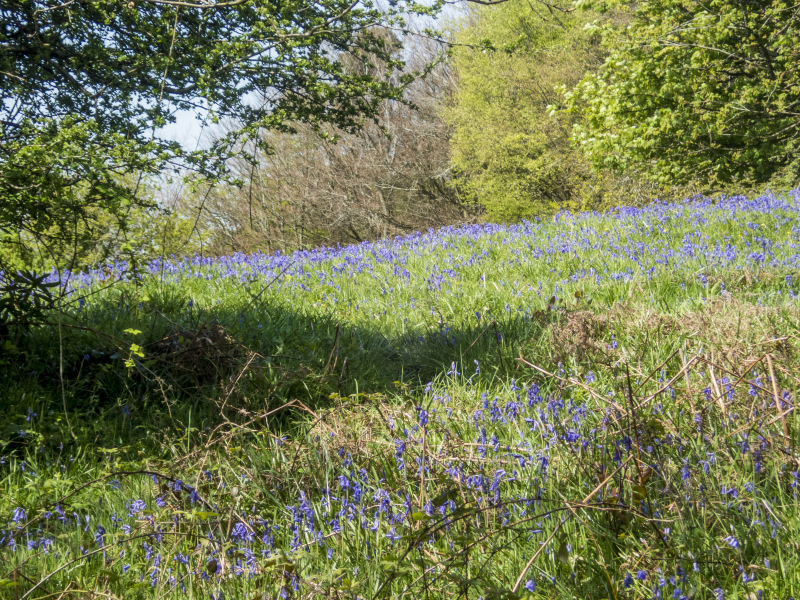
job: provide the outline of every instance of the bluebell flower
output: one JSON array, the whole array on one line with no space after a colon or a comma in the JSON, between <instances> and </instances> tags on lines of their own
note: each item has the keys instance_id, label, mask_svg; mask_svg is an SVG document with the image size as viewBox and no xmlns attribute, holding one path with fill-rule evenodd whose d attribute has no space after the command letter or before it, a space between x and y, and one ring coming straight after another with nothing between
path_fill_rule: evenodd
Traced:
<instances>
[{"instance_id":1,"label":"bluebell flower","mask_svg":"<svg viewBox=\"0 0 800 600\"><path fill-rule=\"evenodd\" d=\"M400 535L397 534L395 529L393 526L389 531L384 537L385 537L389 540L391 545L394 545L394 542L399 540L402 539Z\"/></svg>"},{"instance_id":2,"label":"bluebell flower","mask_svg":"<svg viewBox=\"0 0 800 600\"><path fill-rule=\"evenodd\" d=\"M96 543L101 547L103 546L103 537L106 532L105 528L99 524L96 528L96 532L94 538Z\"/></svg>"},{"instance_id":3,"label":"bluebell flower","mask_svg":"<svg viewBox=\"0 0 800 600\"><path fill-rule=\"evenodd\" d=\"M237 540L243 543L251 543L254 539L254 535L247 527L244 523L238 522L233 528L230 535L232 539Z\"/></svg>"},{"instance_id":4,"label":"bluebell flower","mask_svg":"<svg viewBox=\"0 0 800 600\"><path fill-rule=\"evenodd\" d=\"M142 499L138 499L128 501L129 516L132 517L146 510L146 504Z\"/></svg>"}]
</instances>

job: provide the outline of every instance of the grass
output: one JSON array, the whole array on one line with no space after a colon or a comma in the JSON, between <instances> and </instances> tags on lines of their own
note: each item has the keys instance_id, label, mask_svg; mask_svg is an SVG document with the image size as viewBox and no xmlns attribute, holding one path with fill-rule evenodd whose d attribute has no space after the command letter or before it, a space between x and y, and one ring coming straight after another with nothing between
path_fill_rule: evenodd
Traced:
<instances>
[{"instance_id":1,"label":"grass","mask_svg":"<svg viewBox=\"0 0 800 600\"><path fill-rule=\"evenodd\" d=\"M280 256L242 256L164 261L133 274L128 265L111 265L94 273L63 276L71 295L52 323L6 339L2 357L0 453L0 598L401 598L789 598L800 594L796 391L800 327L800 197L767 195L757 198L703 199L600 214L562 215L550 222L453 228L402 239Z\"/></svg>"}]
</instances>

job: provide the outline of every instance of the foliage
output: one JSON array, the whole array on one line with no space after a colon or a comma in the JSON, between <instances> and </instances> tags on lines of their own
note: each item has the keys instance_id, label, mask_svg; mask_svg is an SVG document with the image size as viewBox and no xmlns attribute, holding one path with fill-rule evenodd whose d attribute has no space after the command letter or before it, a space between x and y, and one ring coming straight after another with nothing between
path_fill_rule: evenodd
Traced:
<instances>
[{"instance_id":1,"label":"foliage","mask_svg":"<svg viewBox=\"0 0 800 600\"><path fill-rule=\"evenodd\" d=\"M404 66L378 31L380 26L404 27L403 14L434 14L437 8L408 2L393 3L388 10L372 4L326 0L310 5L296 1L240 0L233 2L182 2L139 0L112 3L104 0L1 0L0 9L0 143L0 233L20 246L9 263L0 264L0 273L10 273L19 262L33 258L59 268L81 267L81 247L97 243L92 235L109 217L125 230L130 205L148 206L144 186L168 168L186 168L214 181L227 176L227 160L249 141L267 150L263 130L291 131L293 122L307 123L316 128L330 124L352 132L374 114L384 98L400 99L414 72L392 79L387 75ZM178 110L206 114L209 122L235 118L240 125L205 148L187 148L164 137L163 126L175 122ZM375 58L386 60L385 77L351 67L353 62L366 65Z\"/></svg>"},{"instance_id":2,"label":"foliage","mask_svg":"<svg viewBox=\"0 0 800 600\"><path fill-rule=\"evenodd\" d=\"M468 198L485 206L489 219L512 221L540 214L550 214L564 208L579 208L581 180L586 178L587 170L569 144L570 118L549 118L550 106L559 102L557 87L563 85L570 88L602 62L603 51L594 36L584 31L587 16L569 10L569 4L557 4L555 9L518 0L514 0L498 6L473 8L463 27L456 32L453 65L458 82L452 108L446 113L454 128L452 143L452 161L458 183Z\"/></svg>"},{"instance_id":3,"label":"foliage","mask_svg":"<svg viewBox=\"0 0 800 600\"><path fill-rule=\"evenodd\" d=\"M796 401L799 262L794 248L800 195L704 199L596 214L561 214L553 220L509 226L473 225L371 243L270 256L263 254L153 262L135 286L123 265L78 276L64 320L63 361L51 328L34 329L4 349L0 482L0 584L21 598L106 596L130 598L191 597L356 597L575 598L787 598L800 592ZM202 388L180 387L160 366L166 341L189 347L214 322L239 344L239 366Z\"/></svg>"},{"instance_id":4,"label":"foliage","mask_svg":"<svg viewBox=\"0 0 800 600\"><path fill-rule=\"evenodd\" d=\"M786 1L720 0L708 3L678 0L649 0L634 3L590 0L581 4L597 11L610 9L627 11L628 18L622 23L598 22L593 30L602 35L608 57L599 73L590 73L575 90L566 92L569 106L586 118L575 126L574 138L595 166L622 171L636 166L662 182L703 180L711 190L730 185L746 186L763 183L780 174L787 178L782 184L795 185L798 177L797 146L800 135L797 118L800 94L797 65L800 29L796 4Z\"/></svg>"},{"instance_id":5,"label":"foliage","mask_svg":"<svg viewBox=\"0 0 800 600\"><path fill-rule=\"evenodd\" d=\"M391 237L475 218L476 210L461 203L456 188L450 185L449 150L450 127L443 120L440 107L453 89L453 72L444 60L441 44L427 38L411 38L401 49L406 62L405 71L394 73L394 77L431 67L425 78L416 80L405 89L404 101L383 100L375 119L353 134L330 126L321 131L298 123L294 133L264 132L272 152L257 152L255 165L247 157L233 161L232 170L244 184L240 186L219 185L210 190L199 214L199 228L210 241L210 253L251 252L261 249L270 252ZM385 65L376 60L370 67L379 76L386 74ZM351 68L365 68L354 63Z\"/></svg>"},{"instance_id":6,"label":"foliage","mask_svg":"<svg viewBox=\"0 0 800 600\"><path fill-rule=\"evenodd\" d=\"M82 120L70 115L64 115L57 120L40 121L37 125L28 120L15 124L4 124L0 136L4 139L0 156L0 182L3 192L0 202L0 228L7 238L13 238L19 248L18 254L23 260L36 251L46 254L35 258L52 265L74 269L75 247L85 243L92 214L99 205L113 217L121 217L125 207L132 205L135 193L119 176L125 172L150 169L148 158L142 155L140 146L120 132L104 133L96 122ZM43 240L39 247L31 247L32 240ZM10 99L5 98L4 107L10 106Z\"/></svg>"},{"instance_id":7,"label":"foliage","mask_svg":"<svg viewBox=\"0 0 800 600\"><path fill-rule=\"evenodd\" d=\"M48 227L34 234L23 229L0 236L0 263L9 269L9 273L22 269L30 269L41 273L49 271L62 261L76 270L126 259L138 262L146 262L158 256L193 254L201 249L202 236L191 235L194 221L182 205L163 207L154 200L156 192L147 184L140 184L140 198L149 200L118 208L115 214L96 206L86 206L79 202L74 205L81 213L80 217L65 234L66 224L58 222L58 217L51 220Z\"/></svg>"}]
</instances>

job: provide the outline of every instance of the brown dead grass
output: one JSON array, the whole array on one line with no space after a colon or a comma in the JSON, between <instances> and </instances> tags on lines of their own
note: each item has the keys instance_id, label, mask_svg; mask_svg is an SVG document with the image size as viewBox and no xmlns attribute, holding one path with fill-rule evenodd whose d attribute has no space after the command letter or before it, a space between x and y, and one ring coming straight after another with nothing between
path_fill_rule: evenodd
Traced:
<instances>
[{"instance_id":1,"label":"brown dead grass","mask_svg":"<svg viewBox=\"0 0 800 600\"><path fill-rule=\"evenodd\" d=\"M768 353L791 360L793 356L793 347L785 333L786 325L785 321L787 308L765 307L733 298L716 298L709 301L701 311L691 311L676 315L659 315L655 318L651 317L648 324L659 327L666 333L671 333L703 344L734 363ZM794 318L799 317L795 310Z\"/></svg>"},{"instance_id":2,"label":"brown dead grass","mask_svg":"<svg viewBox=\"0 0 800 600\"><path fill-rule=\"evenodd\" d=\"M207 385L217 383L234 369L238 365L243 354L241 345L219 324L202 325L197 330L183 330L174 332L154 343L148 352L157 359L160 366L170 377L180 384Z\"/></svg>"},{"instance_id":3,"label":"brown dead grass","mask_svg":"<svg viewBox=\"0 0 800 600\"><path fill-rule=\"evenodd\" d=\"M777 356L779 363L790 364L795 361L797 348L790 336L786 335L786 317L798 319L797 311L787 315L787 308L765 307L733 299L716 299L709 302L705 311L689 312L674 318L674 325L680 334L703 343L715 352L719 358L732 365L761 356L767 353Z\"/></svg>"},{"instance_id":4,"label":"brown dead grass","mask_svg":"<svg viewBox=\"0 0 800 600\"><path fill-rule=\"evenodd\" d=\"M792 309L761 306L731 297L710 299L701 310L692 310L677 314L658 311L652 307L629 303L616 305L612 310L598 314L585 310L567 311L548 328L553 355L562 363L572 359L582 362L596 362L619 357L616 353L612 354L609 349L610 336L614 332L618 340L634 338L648 344L658 344L678 338L686 341L689 352L702 346L733 364L769 353L790 362L796 358L797 338L786 334L787 316L796 322L800 320L800 311L786 312Z\"/></svg>"},{"instance_id":5,"label":"brown dead grass","mask_svg":"<svg viewBox=\"0 0 800 600\"><path fill-rule=\"evenodd\" d=\"M603 339L608 328L609 315L605 314L596 314L587 310L580 310L565 313L561 319L550 327L550 339L552 348L559 361L566 362L571 356L579 361L600 359L604 354L607 343Z\"/></svg>"}]
</instances>

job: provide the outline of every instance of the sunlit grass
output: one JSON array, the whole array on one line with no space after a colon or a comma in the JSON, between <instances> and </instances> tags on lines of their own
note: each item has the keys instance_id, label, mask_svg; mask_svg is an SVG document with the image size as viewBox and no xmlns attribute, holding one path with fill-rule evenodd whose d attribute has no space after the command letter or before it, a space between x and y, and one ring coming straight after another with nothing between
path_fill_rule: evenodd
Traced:
<instances>
[{"instance_id":1,"label":"sunlit grass","mask_svg":"<svg viewBox=\"0 0 800 600\"><path fill-rule=\"evenodd\" d=\"M118 598L402 597L459 598L787 598L800 593L797 494L798 422L792 409L798 382L800 228L796 198L767 196L753 200L698 201L597 215L560 216L552 223L454 228L393 241L289 255L186 260L154 265L135 282L122 265L72 280L74 301L63 321L64 360L50 329L19 336L4 372L5 422L0 509L3 594L11 598L86 597L87 591ZM193 341L205 335L213 351L192 350Z\"/></svg>"}]
</instances>

